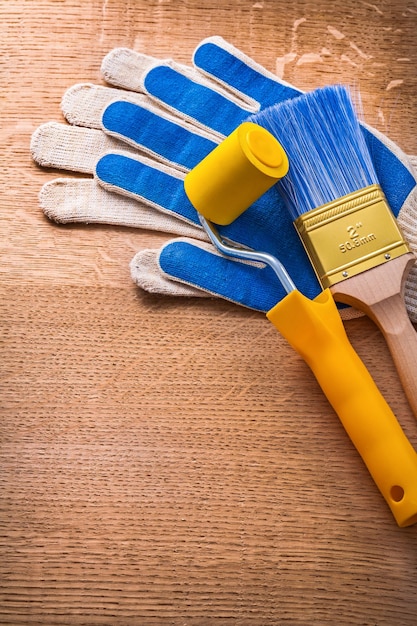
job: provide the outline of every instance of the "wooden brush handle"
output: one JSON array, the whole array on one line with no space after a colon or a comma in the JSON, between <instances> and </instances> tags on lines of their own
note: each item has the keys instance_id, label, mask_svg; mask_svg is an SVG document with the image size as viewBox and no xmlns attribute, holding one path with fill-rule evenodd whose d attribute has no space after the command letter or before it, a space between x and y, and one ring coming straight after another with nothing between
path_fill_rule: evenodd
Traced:
<instances>
[{"instance_id":1,"label":"wooden brush handle","mask_svg":"<svg viewBox=\"0 0 417 626\"><path fill-rule=\"evenodd\" d=\"M413 253L408 253L393 260L346 280L331 287L331 291L335 300L344 303L349 304L362 311L377 324L385 338L410 405L417 418L417 333L408 316L403 297L404 284L407 276L416 259Z\"/></svg>"}]
</instances>

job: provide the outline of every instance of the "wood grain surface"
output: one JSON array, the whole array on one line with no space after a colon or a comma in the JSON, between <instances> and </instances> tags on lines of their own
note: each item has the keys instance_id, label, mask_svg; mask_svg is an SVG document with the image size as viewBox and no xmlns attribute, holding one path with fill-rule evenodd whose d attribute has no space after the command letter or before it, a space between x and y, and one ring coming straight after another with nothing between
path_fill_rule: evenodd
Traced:
<instances>
[{"instance_id":1,"label":"wood grain surface","mask_svg":"<svg viewBox=\"0 0 417 626\"><path fill-rule=\"evenodd\" d=\"M416 112L417 10L416 0L315 0L233 0L0 0L1 63L1 229L0 298L2 333L1 382L0 624L30 625L264 625L415 626L417 622L417 526L399 529L309 370L262 315L223 302L149 296L132 285L127 264L139 249L161 245L166 235L106 226L58 226L46 220L38 206L39 189L59 173L35 166L28 146L32 132L44 121L61 120L60 101L65 88L82 81L101 82L100 61L111 48L121 46L187 63L195 46L204 36L221 35L270 70L305 90L339 80L354 84L361 89L366 121L386 133L407 152L417 154ZM348 333L416 448L417 424L407 404L384 341L372 322L364 318L346 322Z\"/></svg>"}]
</instances>

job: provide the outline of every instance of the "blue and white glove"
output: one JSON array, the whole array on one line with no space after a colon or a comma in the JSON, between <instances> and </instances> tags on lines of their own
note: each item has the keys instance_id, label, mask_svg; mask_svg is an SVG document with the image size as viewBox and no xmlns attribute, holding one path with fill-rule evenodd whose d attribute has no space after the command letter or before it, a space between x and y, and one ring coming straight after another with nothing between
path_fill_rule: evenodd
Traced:
<instances>
[{"instance_id":1,"label":"blue and white glove","mask_svg":"<svg viewBox=\"0 0 417 626\"><path fill-rule=\"evenodd\" d=\"M272 104L299 95L299 91L270 73L222 39L215 37L204 40L195 50L192 69L167 60L162 62L126 49L115 49L104 59L102 69L104 78L111 87L77 85L65 94L62 105L64 115L71 125L45 124L34 133L31 146L34 159L40 164L95 175L94 179L59 179L45 185L41 192L41 205L47 215L56 221L95 222L116 224L163 231L181 236L163 245L162 249L140 251L132 260L131 271L134 282L147 291L176 295L205 295L218 296L256 310L267 311L285 295L275 276L269 268L221 257L206 241L195 211L184 194L183 179L186 173L251 114ZM321 289L296 233L290 217L275 189L271 189L232 224L221 229L222 236L251 248L273 254L284 264L298 288L308 297L314 298ZM365 126L364 131L385 194L412 248L417 252L417 202L416 179L411 159L383 135ZM407 284L406 300L411 319L417 322L417 268L413 269Z\"/></svg>"}]
</instances>

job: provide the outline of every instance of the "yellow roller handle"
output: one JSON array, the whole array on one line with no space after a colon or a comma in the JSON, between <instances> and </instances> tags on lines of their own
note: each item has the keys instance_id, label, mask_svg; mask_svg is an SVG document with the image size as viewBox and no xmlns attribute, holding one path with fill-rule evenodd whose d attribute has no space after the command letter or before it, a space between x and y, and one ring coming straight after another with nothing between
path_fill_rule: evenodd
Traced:
<instances>
[{"instance_id":1,"label":"yellow roller handle","mask_svg":"<svg viewBox=\"0 0 417 626\"><path fill-rule=\"evenodd\" d=\"M267 317L310 367L330 403L338 415L348 435L364 461L372 477L389 506L399 527L409 526L417 522L417 454L366 368L352 347L345 332L344 327L330 291L326 289L314 300L310 300L297 291L293 291L267 313Z\"/></svg>"}]
</instances>

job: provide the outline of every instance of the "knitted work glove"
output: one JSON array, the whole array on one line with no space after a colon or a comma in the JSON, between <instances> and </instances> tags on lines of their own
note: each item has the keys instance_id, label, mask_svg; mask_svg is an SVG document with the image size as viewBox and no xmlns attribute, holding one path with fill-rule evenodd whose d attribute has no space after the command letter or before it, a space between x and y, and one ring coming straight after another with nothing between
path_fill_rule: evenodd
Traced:
<instances>
[{"instance_id":1,"label":"knitted work glove","mask_svg":"<svg viewBox=\"0 0 417 626\"><path fill-rule=\"evenodd\" d=\"M222 39L215 37L203 41L196 49L191 69L168 60L164 62L124 49L113 50L103 61L102 72L109 86L77 85L65 94L61 107L70 126L50 123L40 127L34 134L31 147L34 159L42 165L91 174L95 178L77 179L58 179L44 186L41 192L41 205L47 215L59 222L99 222L159 230L181 236L158 249L141 251L132 260L131 269L133 280L145 290L172 295L215 295L257 310L267 311L285 295L270 268L223 258L206 242L195 211L184 194L183 181L185 173L194 166L226 136L253 113L272 104L298 95L299 91L268 72ZM271 253L282 261L299 289L313 299L321 289L298 238L289 215L275 189L271 189L232 224L221 229L222 236L245 246ZM411 159L383 135L362 125L385 194L412 248L417 251L417 204L416 179ZM411 318L417 322L417 271L414 267L406 286L406 301Z\"/></svg>"}]
</instances>

